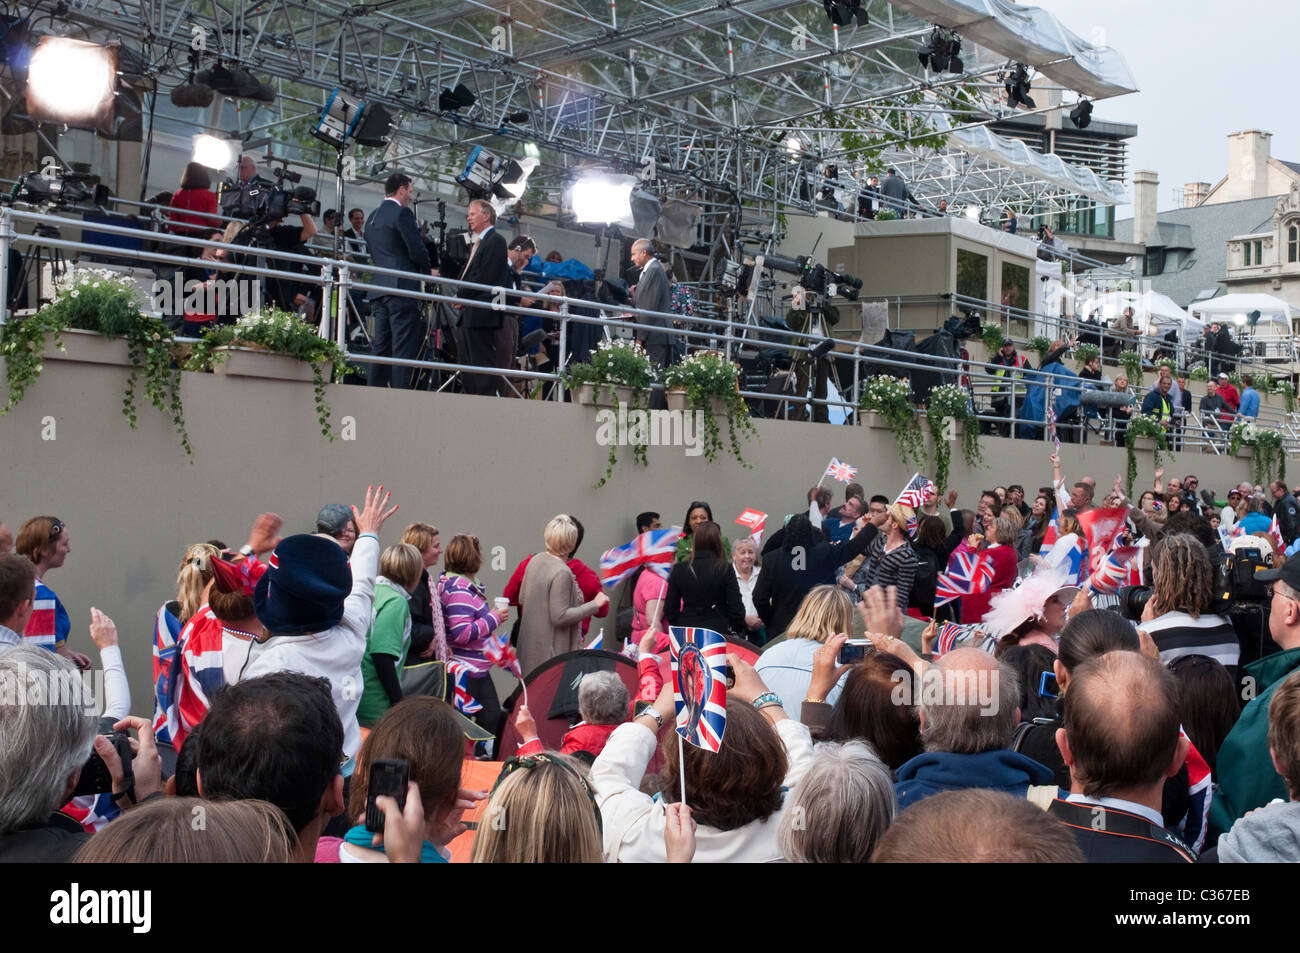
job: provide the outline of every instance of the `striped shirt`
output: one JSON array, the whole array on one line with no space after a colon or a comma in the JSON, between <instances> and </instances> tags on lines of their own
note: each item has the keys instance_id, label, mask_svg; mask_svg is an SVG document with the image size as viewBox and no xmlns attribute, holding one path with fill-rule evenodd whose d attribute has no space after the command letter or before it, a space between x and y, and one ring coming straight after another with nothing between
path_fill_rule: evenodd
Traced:
<instances>
[{"instance_id":1,"label":"striped shirt","mask_svg":"<svg viewBox=\"0 0 1300 953\"><path fill-rule=\"evenodd\" d=\"M492 664L485 651L487 644L499 624L486 600L484 587L476 581L455 573L444 572L440 578L441 604L445 616L447 640L453 659L462 663L474 674L481 675L490 671Z\"/></svg>"},{"instance_id":2,"label":"striped shirt","mask_svg":"<svg viewBox=\"0 0 1300 953\"><path fill-rule=\"evenodd\" d=\"M1217 614L1202 614L1197 619L1181 611L1172 611L1161 615L1150 621L1137 625L1151 636L1159 652L1160 661L1165 664L1186 655L1203 655L1214 659L1224 665L1235 678L1240 655L1240 645L1235 629L1229 620Z\"/></svg>"},{"instance_id":3,"label":"striped shirt","mask_svg":"<svg viewBox=\"0 0 1300 953\"><path fill-rule=\"evenodd\" d=\"M876 535L868 547L863 564L852 577L854 583L860 587L868 588L878 585L886 589L893 585L897 590L897 604L903 611L908 606L916 569L916 556L911 546L905 541L890 551L885 551L885 534Z\"/></svg>"}]
</instances>

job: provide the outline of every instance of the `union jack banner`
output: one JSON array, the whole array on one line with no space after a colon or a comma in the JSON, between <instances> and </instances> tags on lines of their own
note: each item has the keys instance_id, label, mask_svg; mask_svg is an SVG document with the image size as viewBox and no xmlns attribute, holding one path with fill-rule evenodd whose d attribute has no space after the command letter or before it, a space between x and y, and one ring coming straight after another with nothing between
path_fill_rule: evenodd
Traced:
<instances>
[{"instance_id":1,"label":"union jack banner","mask_svg":"<svg viewBox=\"0 0 1300 953\"><path fill-rule=\"evenodd\" d=\"M857 468L847 463L839 461L837 458L831 458L824 475L846 484L851 482L856 476Z\"/></svg>"},{"instance_id":2,"label":"union jack banner","mask_svg":"<svg viewBox=\"0 0 1300 953\"><path fill-rule=\"evenodd\" d=\"M643 565L662 576L667 576L674 560L676 545L682 534L680 529L673 527L665 529L646 531L625 545L608 550L600 557L599 570L603 586L610 587L616 585Z\"/></svg>"},{"instance_id":3,"label":"union jack banner","mask_svg":"<svg viewBox=\"0 0 1300 953\"><path fill-rule=\"evenodd\" d=\"M467 681L472 673L463 663L453 660L448 660L446 664L446 671L452 678L454 707L464 715L469 716L477 713L482 710L482 706L467 689Z\"/></svg>"},{"instance_id":4,"label":"union jack banner","mask_svg":"<svg viewBox=\"0 0 1300 953\"><path fill-rule=\"evenodd\" d=\"M976 594L986 591L991 584L994 574L992 562L981 553L967 552L955 552L950 560L947 572L937 574L935 606L944 605L964 595Z\"/></svg>"},{"instance_id":5,"label":"union jack banner","mask_svg":"<svg viewBox=\"0 0 1300 953\"><path fill-rule=\"evenodd\" d=\"M900 493L894 503L917 509L934 497L936 493L934 482L916 472Z\"/></svg>"},{"instance_id":6,"label":"union jack banner","mask_svg":"<svg viewBox=\"0 0 1300 953\"><path fill-rule=\"evenodd\" d=\"M672 626L670 630L670 658L673 675L677 733L686 741L695 746L714 753L720 750L726 725L726 654L728 646L724 637L715 631L701 628Z\"/></svg>"},{"instance_id":7,"label":"union jack banner","mask_svg":"<svg viewBox=\"0 0 1300 953\"><path fill-rule=\"evenodd\" d=\"M953 650L956 640L965 633L967 627L950 622L943 622L940 628L936 642L933 649L932 658L936 658Z\"/></svg>"},{"instance_id":8,"label":"union jack banner","mask_svg":"<svg viewBox=\"0 0 1300 953\"><path fill-rule=\"evenodd\" d=\"M177 684L174 674L176 670L177 641L181 630L180 621L163 605L156 615L153 645L153 667L155 706L153 728L157 742L172 743L172 734L176 727L176 694Z\"/></svg>"},{"instance_id":9,"label":"union jack banner","mask_svg":"<svg viewBox=\"0 0 1300 953\"><path fill-rule=\"evenodd\" d=\"M1133 564L1140 550L1138 546L1120 546L1111 551L1107 556L1101 567L1092 573L1089 580L1092 590L1099 593L1117 593L1120 587L1131 583Z\"/></svg>"}]
</instances>

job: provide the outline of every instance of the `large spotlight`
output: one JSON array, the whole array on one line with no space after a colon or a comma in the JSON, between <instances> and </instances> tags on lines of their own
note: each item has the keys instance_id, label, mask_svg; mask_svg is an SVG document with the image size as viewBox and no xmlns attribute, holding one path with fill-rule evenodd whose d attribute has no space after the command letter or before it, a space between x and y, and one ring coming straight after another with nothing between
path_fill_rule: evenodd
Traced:
<instances>
[{"instance_id":1,"label":"large spotlight","mask_svg":"<svg viewBox=\"0 0 1300 953\"><path fill-rule=\"evenodd\" d=\"M317 124L310 132L314 137L338 149L343 148L347 139L352 136L359 124L365 107L364 101L335 88L327 98Z\"/></svg>"},{"instance_id":2,"label":"large spotlight","mask_svg":"<svg viewBox=\"0 0 1300 953\"><path fill-rule=\"evenodd\" d=\"M378 103L370 102L365 105L362 119L353 136L359 145L378 148L386 147L390 141L394 117L387 108Z\"/></svg>"},{"instance_id":3,"label":"large spotlight","mask_svg":"<svg viewBox=\"0 0 1300 953\"><path fill-rule=\"evenodd\" d=\"M1081 99L1069 113L1069 117L1074 125L1080 129L1086 128L1090 124L1093 108L1093 104L1089 101L1085 99Z\"/></svg>"},{"instance_id":4,"label":"large spotlight","mask_svg":"<svg viewBox=\"0 0 1300 953\"><path fill-rule=\"evenodd\" d=\"M499 163L498 157L481 146L475 146L469 155L466 164L460 173L455 176L455 180L465 188L470 199L482 199L487 197L491 191L494 174Z\"/></svg>"},{"instance_id":5,"label":"large spotlight","mask_svg":"<svg viewBox=\"0 0 1300 953\"><path fill-rule=\"evenodd\" d=\"M48 36L41 39L31 57L26 94L28 116L33 120L92 126L108 130L113 122L117 56L114 49L71 38Z\"/></svg>"},{"instance_id":6,"label":"large spotlight","mask_svg":"<svg viewBox=\"0 0 1300 953\"><path fill-rule=\"evenodd\" d=\"M961 39L952 31L936 26L932 31L928 40L918 51L918 59L921 65L928 70L938 73L948 72L959 74L964 71L964 65L959 55L961 47Z\"/></svg>"},{"instance_id":7,"label":"large spotlight","mask_svg":"<svg viewBox=\"0 0 1300 953\"><path fill-rule=\"evenodd\" d=\"M192 160L200 165L212 170L219 171L227 169L232 163L234 158L233 150L229 141L206 134L200 134L195 136L193 141Z\"/></svg>"},{"instance_id":8,"label":"large spotlight","mask_svg":"<svg viewBox=\"0 0 1300 953\"><path fill-rule=\"evenodd\" d=\"M631 193L637 181L632 175L617 175L601 172L584 172L573 183L571 193L571 205L575 220L580 223L619 224L631 227L634 223L631 205Z\"/></svg>"},{"instance_id":9,"label":"large spotlight","mask_svg":"<svg viewBox=\"0 0 1300 953\"><path fill-rule=\"evenodd\" d=\"M865 26L869 22L867 10L862 4L862 0L823 0L823 6L831 23L839 28L854 23Z\"/></svg>"},{"instance_id":10,"label":"large spotlight","mask_svg":"<svg viewBox=\"0 0 1300 953\"><path fill-rule=\"evenodd\" d=\"M1016 63L1013 70L1004 77L1004 87L1006 91L1008 105L1013 108L1022 105L1033 110L1037 106L1030 95L1030 81L1027 67L1022 63Z\"/></svg>"},{"instance_id":11,"label":"large spotlight","mask_svg":"<svg viewBox=\"0 0 1300 953\"><path fill-rule=\"evenodd\" d=\"M476 97L473 92L464 85L458 83L454 89L444 87L439 95L438 106L439 110L445 112L456 112L464 108L468 108L476 103Z\"/></svg>"}]
</instances>

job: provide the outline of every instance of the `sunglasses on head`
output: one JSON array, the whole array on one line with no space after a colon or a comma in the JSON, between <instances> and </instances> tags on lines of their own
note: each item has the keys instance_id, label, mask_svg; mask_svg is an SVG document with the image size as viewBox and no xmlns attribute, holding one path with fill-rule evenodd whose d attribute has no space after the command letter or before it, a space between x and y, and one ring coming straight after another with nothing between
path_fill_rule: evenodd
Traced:
<instances>
[{"instance_id":1,"label":"sunglasses on head","mask_svg":"<svg viewBox=\"0 0 1300 953\"><path fill-rule=\"evenodd\" d=\"M49 533L49 541L52 542L58 539L62 534L65 528L63 523L57 519L51 521Z\"/></svg>"}]
</instances>

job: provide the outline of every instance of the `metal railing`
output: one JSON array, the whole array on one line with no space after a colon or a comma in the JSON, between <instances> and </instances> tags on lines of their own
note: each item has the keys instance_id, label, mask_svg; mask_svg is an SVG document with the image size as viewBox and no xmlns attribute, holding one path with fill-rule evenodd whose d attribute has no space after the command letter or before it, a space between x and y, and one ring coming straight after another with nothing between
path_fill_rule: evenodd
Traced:
<instances>
[{"instance_id":1,"label":"metal railing","mask_svg":"<svg viewBox=\"0 0 1300 953\"><path fill-rule=\"evenodd\" d=\"M1111 413L1096 414L1083 407L1071 415L1084 391L1102 389L1067 372L1054 374L1030 368L993 370L982 362L836 339L836 350L825 355L824 336L764 325L694 315L685 329L671 327L681 316L586 299L485 286L446 277L433 278L385 268L261 248L264 257L315 269L304 273L233 261L203 261L205 267L250 279L275 278L321 287L320 333L335 339L351 364L407 367L449 375L437 389L448 388L459 374L502 376L505 386L519 393L518 382L542 382L552 400L565 400L562 373L573 359L572 334L580 326L596 326L601 337L633 337L638 331L668 333L697 349L718 350L745 363L763 365L779 387L739 392L755 411L769 416L820 416L835 407L844 413L846 422L857 422L857 397L866 376L883 373L910 379L922 374L927 383L954 383L967 389L982 431L1029 439L1047 439L1048 408L1065 407L1057 428L1064 438L1115 440ZM353 292L409 298L439 309L453 304L557 322L555 371L475 366L447 361L400 359L350 349L345 312ZM7 288L9 248L34 248L131 262L163 274L196 264L196 259L166 251L120 248L63 239L54 232L61 227L83 227L79 220L9 207L0 211L0 288ZM1179 420L1171 438L1182 448L1221 453L1226 449L1227 431L1192 414ZM1281 431L1288 453L1300 453L1300 436L1286 414L1264 406L1256 423ZM166 244L247 254L251 249L179 235L167 235ZM792 386L797 379L814 384L822 372L835 379L837 397L818 398ZM435 290L406 290L375 284L375 276L423 279ZM937 296L932 299L979 307L983 314L1007 314L1002 306L978 300ZM140 230L95 222L95 231L140 238ZM19 234L14 227L19 223L45 226L45 235ZM790 367L781 369L773 356L789 355ZM372 276L368 282L354 280L358 270ZM518 303L523 296L538 302L527 308ZM1049 317L1020 310L1026 319ZM1130 387L1140 405L1143 392ZM0 328L8 318L0 307Z\"/></svg>"}]
</instances>

